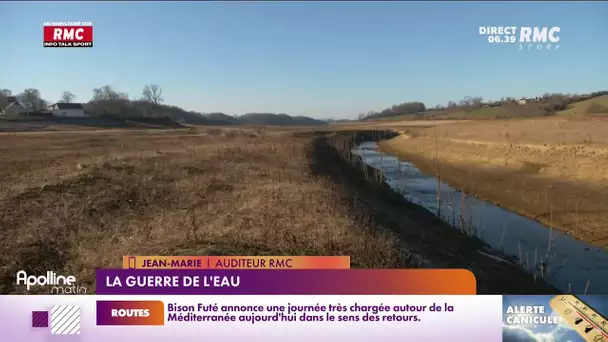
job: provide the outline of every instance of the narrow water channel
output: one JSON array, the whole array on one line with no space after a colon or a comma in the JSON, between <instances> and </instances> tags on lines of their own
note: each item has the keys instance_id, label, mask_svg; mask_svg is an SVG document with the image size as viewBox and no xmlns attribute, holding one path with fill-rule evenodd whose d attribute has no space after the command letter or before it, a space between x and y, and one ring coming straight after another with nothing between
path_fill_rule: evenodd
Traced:
<instances>
[{"instance_id":1,"label":"narrow water channel","mask_svg":"<svg viewBox=\"0 0 608 342\"><path fill-rule=\"evenodd\" d=\"M425 175L411 163L379 152L377 144L373 142L365 142L352 151L361 157L366 164L384 172L387 184L400 193L409 201L419 205L430 211L455 228L476 236L483 240L494 249L516 258L521 265L530 273L542 277L549 283L561 290L578 294L608 294L608 253L602 249L595 247L566 235L554 229L549 228L538 222L461 192L443 183L439 184L434 176Z\"/></svg>"}]
</instances>

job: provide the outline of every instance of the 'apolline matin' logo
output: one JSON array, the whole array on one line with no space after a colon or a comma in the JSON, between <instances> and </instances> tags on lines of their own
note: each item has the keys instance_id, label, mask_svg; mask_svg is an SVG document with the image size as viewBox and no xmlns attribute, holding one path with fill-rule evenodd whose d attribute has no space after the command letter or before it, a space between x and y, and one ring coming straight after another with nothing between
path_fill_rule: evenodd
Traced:
<instances>
[{"instance_id":1,"label":"'apolline matin' logo","mask_svg":"<svg viewBox=\"0 0 608 342\"><path fill-rule=\"evenodd\" d=\"M16 285L25 285L28 292L34 287L43 286L51 286L50 290L50 294L59 294L63 295L76 294L86 294L87 288L76 284L76 277L72 275L67 276L59 275L52 271L47 271L45 276L34 276L32 275L28 276L26 271L21 270L16 273Z\"/></svg>"}]
</instances>

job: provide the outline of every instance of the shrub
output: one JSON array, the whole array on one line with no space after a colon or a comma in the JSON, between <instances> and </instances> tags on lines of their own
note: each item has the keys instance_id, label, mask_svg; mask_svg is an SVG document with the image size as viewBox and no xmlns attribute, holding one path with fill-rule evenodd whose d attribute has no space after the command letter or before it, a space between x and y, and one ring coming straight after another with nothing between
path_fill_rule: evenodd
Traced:
<instances>
[{"instance_id":1,"label":"shrub","mask_svg":"<svg viewBox=\"0 0 608 342\"><path fill-rule=\"evenodd\" d=\"M603 105L598 103L593 103L587 108L586 112L589 114L600 114L605 113L603 114L608 114L608 106Z\"/></svg>"}]
</instances>

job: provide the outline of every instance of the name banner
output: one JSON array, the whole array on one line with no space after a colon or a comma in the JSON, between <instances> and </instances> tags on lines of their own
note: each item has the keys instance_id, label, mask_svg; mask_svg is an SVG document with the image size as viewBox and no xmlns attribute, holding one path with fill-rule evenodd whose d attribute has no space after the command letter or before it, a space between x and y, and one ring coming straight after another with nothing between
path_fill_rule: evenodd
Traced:
<instances>
[{"instance_id":1,"label":"name banner","mask_svg":"<svg viewBox=\"0 0 608 342\"><path fill-rule=\"evenodd\" d=\"M249 295L253 294L264 295L298 294L319 295L346 294L422 294L467 295L476 294L476 279L472 272L462 269L418 269L388 270L359 269L339 270L207 270L165 270L99 269L96 275L96 294L113 295L140 295L147 294L180 295L202 295L206 294L223 295Z\"/></svg>"},{"instance_id":2,"label":"name banner","mask_svg":"<svg viewBox=\"0 0 608 342\"><path fill-rule=\"evenodd\" d=\"M182 270L187 269L350 269L350 256L123 256L123 269L178 269Z\"/></svg>"}]
</instances>

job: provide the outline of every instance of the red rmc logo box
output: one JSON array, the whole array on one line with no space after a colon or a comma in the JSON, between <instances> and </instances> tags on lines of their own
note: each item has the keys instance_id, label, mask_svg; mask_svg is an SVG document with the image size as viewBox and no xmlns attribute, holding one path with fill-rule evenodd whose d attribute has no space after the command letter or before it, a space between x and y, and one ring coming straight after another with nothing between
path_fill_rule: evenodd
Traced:
<instances>
[{"instance_id":1,"label":"red rmc logo box","mask_svg":"<svg viewBox=\"0 0 608 342\"><path fill-rule=\"evenodd\" d=\"M44 38L43 47L93 47L93 26L91 25L82 26L72 25L70 26L44 26Z\"/></svg>"}]
</instances>

